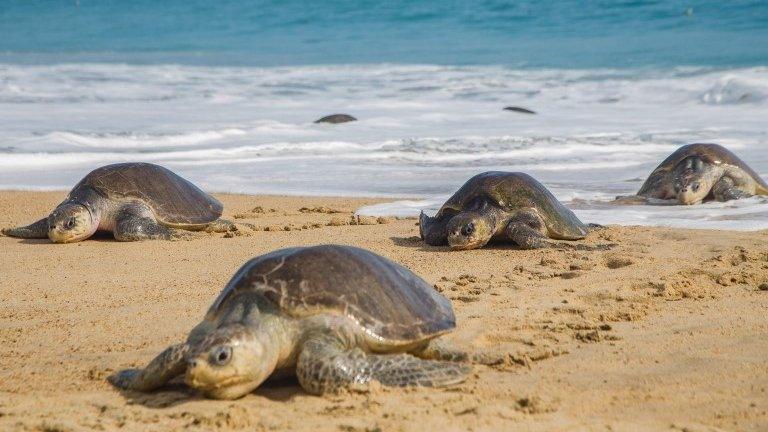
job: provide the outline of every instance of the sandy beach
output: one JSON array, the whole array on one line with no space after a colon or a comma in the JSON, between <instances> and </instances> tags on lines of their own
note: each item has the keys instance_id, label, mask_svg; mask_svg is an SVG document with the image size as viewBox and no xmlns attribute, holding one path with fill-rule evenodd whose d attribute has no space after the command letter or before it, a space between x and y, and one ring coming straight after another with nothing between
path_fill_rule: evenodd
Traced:
<instances>
[{"instance_id":1,"label":"sandy beach","mask_svg":"<svg viewBox=\"0 0 768 432\"><path fill-rule=\"evenodd\" d=\"M609 250L554 249L527 251L501 246L459 253L422 245L414 219L361 221L368 224L346 225L356 208L382 200L231 195L216 195L225 205L225 216L241 224L237 235L197 233L192 240L119 243L107 237L64 246L0 236L0 430L62 431L119 429L128 431L207 430L391 431L404 430L602 430L758 431L768 429L768 233L611 226L592 234L582 243L588 247L612 245ZM366 390L323 397L307 396L294 381L270 383L238 401L204 400L179 383L152 394L122 393L112 388L104 378L117 369L143 365L165 346L182 340L237 268L249 258L281 247L338 242L367 248L408 266L453 301L459 327L448 338L461 346L504 355L504 364L476 367L474 375L465 383L446 389L395 389L373 386ZM66 193L1 191L0 223L2 227L34 221L54 207Z\"/></svg>"}]
</instances>

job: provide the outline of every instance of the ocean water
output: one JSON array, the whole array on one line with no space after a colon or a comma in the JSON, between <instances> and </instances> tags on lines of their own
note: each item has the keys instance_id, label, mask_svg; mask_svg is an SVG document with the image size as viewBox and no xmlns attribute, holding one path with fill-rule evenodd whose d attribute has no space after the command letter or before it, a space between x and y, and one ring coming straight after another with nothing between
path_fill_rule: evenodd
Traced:
<instances>
[{"instance_id":1,"label":"ocean water","mask_svg":"<svg viewBox=\"0 0 768 432\"><path fill-rule=\"evenodd\" d=\"M431 213L472 174L487 170L525 171L535 176L588 222L742 229L768 229L768 201L758 198L697 206L610 206L614 196L634 193L654 167L681 144L712 141L729 147L765 178L768 171L768 2L354 2L114 2L81 0L69 2L0 2L0 189L67 189L94 167L108 163L139 160L165 165L209 190L224 192L364 196L407 198L358 210L362 214L416 215L422 208ZM353 114L360 121L341 125L313 124L315 119L338 111ZM508 104L536 110L536 116L501 110Z\"/></svg>"},{"instance_id":2,"label":"ocean water","mask_svg":"<svg viewBox=\"0 0 768 432\"><path fill-rule=\"evenodd\" d=\"M738 67L764 65L768 56L768 5L765 0L645 0L513 0L360 0L356 1L258 0L135 0L129 1L107 0L3 0L0 6L0 59L28 62L104 62L214 64L269 66L324 64L405 63L456 65L502 65L514 67L559 68L671 67L690 65Z\"/></svg>"}]
</instances>

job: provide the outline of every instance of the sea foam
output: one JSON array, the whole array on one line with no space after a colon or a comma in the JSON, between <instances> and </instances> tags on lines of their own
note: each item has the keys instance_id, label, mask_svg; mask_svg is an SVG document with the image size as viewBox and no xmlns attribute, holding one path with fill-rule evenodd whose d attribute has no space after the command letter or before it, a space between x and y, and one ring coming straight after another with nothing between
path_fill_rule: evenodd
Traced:
<instances>
[{"instance_id":1,"label":"sea foam","mask_svg":"<svg viewBox=\"0 0 768 432\"><path fill-rule=\"evenodd\" d=\"M734 69L680 68L657 70L528 70L489 66L382 65L278 67L274 68L155 65L66 64L62 65L0 65L0 188L67 189L92 168L108 163L138 160L163 164L212 191L250 193L407 197L415 200L360 210L372 214L412 215L423 209L432 209L473 174L489 170L527 171L581 213L597 222L663 224L702 219L720 228L763 228L765 203L758 201L736 206L703 207L709 214L674 208L601 208L615 196L633 194L654 167L681 144L712 141L729 147L763 176L768 175L768 151L765 121L768 116L768 67ZM339 112L353 114L359 121L338 125L312 123L321 116ZM532 115L501 110L510 104L537 111Z\"/></svg>"}]
</instances>

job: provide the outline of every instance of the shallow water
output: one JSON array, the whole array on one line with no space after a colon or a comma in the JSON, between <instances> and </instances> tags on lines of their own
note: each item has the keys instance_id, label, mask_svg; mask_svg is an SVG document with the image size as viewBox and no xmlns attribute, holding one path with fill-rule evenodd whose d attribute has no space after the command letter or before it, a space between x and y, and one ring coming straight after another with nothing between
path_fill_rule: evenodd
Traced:
<instances>
[{"instance_id":1,"label":"shallow water","mask_svg":"<svg viewBox=\"0 0 768 432\"><path fill-rule=\"evenodd\" d=\"M716 142L729 147L763 176L768 176L768 156L765 120L768 116L768 67L738 69L684 68L645 71L611 70L521 70L488 66L413 66L391 65L255 68L99 64L95 65L0 65L0 188L67 189L92 168L106 163L141 160L166 165L210 190L222 192L411 197L427 200L416 207L434 207L434 201L449 195L474 173L489 170L527 171L543 182L562 200L577 207L584 217L596 222L666 224L700 214L683 208L603 208L602 204L617 195L633 194L657 163L683 143ZM759 199L737 204L702 206L714 227L765 228L765 207ZM349 112L361 120L341 125L313 124L313 120L332 112ZM418 214L418 210L406 204L361 210L370 213ZM508 104L537 110L536 116L501 110Z\"/></svg>"}]
</instances>

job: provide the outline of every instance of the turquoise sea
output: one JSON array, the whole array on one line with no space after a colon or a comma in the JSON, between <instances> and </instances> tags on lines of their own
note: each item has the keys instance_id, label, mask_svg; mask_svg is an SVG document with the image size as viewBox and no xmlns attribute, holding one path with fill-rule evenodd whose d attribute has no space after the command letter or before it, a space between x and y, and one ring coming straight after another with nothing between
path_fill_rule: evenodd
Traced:
<instances>
[{"instance_id":1,"label":"turquoise sea","mask_svg":"<svg viewBox=\"0 0 768 432\"><path fill-rule=\"evenodd\" d=\"M152 63L177 62L211 65L215 64L269 66L320 64L400 63L468 65L501 65L531 68L593 68L662 67L690 65L723 67L761 65L768 59L768 2L761 0L632 1L522 0L517 1L403 0L375 1L221 0L136 0L132 1L102 0L5 0L0 3L0 60L38 62L103 61Z\"/></svg>"}]
</instances>

